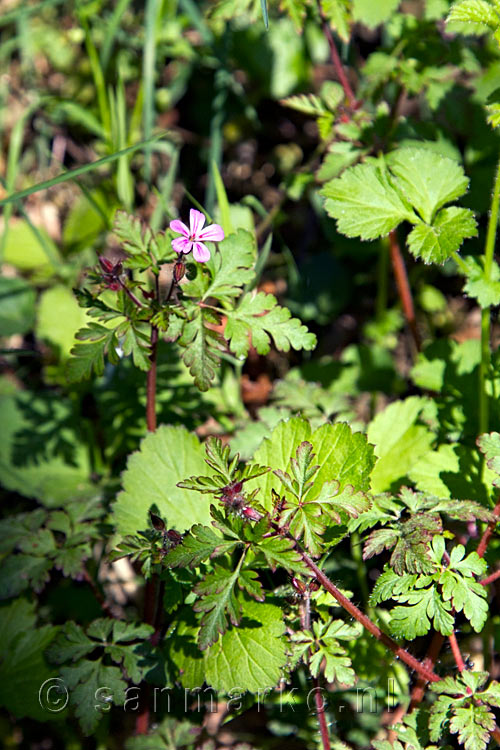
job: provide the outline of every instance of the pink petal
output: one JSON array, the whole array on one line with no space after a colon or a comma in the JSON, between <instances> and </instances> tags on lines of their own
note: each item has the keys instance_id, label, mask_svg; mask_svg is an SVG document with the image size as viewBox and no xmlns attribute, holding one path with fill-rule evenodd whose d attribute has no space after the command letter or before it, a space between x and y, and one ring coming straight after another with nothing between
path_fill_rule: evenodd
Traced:
<instances>
[{"instance_id":1,"label":"pink petal","mask_svg":"<svg viewBox=\"0 0 500 750\"><path fill-rule=\"evenodd\" d=\"M193 243L185 237L180 237L172 240L172 246L174 250L178 253L188 253L191 251Z\"/></svg>"},{"instance_id":2,"label":"pink petal","mask_svg":"<svg viewBox=\"0 0 500 750\"><path fill-rule=\"evenodd\" d=\"M196 261L201 262L205 262L209 260L211 256L210 250L201 242L194 242L193 256Z\"/></svg>"},{"instance_id":3,"label":"pink petal","mask_svg":"<svg viewBox=\"0 0 500 750\"><path fill-rule=\"evenodd\" d=\"M198 232L202 230L205 222L205 218L204 214L199 211L195 209L190 209L190 236L194 238L198 238Z\"/></svg>"},{"instance_id":4,"label":"pink petal","mask_svg":"<svg viewBox=\"0 0 500 750\"><path fill-rule=\"evenodd\" d=\"M221 226L217 224L212 224L204 229L198 233L197 238L201 240L208 241L220 241L224 239L225 235L223 230Z\"/></svg>"},{"instance_id":5,"label":"pink petal","mask_svg":"<svg viewBox=\"0 0 500 750\"><path fill-rule=\"evenodd\" d=\"M170 229L183 235L187 237L191 236L188 228L182 221L178 220L174 220L170 222Z\"/></svg>"}]
</instances>

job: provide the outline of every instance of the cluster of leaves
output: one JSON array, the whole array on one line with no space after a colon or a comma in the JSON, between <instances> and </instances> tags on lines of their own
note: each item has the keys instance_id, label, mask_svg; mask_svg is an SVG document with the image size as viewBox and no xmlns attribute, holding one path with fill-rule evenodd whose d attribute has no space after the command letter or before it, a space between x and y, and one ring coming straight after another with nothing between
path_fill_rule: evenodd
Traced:
<instances>
[{"instance_id":1,"label":"cluster of leaves","mask_svg":"<svg viewBox=\"0 0 500 750\"><path fill-rule=\"evenodd\" d=\"M101 504L95 499L88 501L72 501L65 509L49 511L41 508L33 511L8 517L0 523L0 550L3 556L0 598L5 599L18 595L29 587L35 591L41 591L49 579L50 572L54 567L62 571L64 576L78 578L83 575L83 566L91 554L93 543L103 535L97 523L103 517L104 511Z\"/></svg>"},{"instance_id":2,"label":"cluster of leaves","mask_svg":"<svg viewBox=\"0 0 500 750\"><path fill-rule=\"evenodd\" d=\"M315 347L316 339L286 308L279 306L273 294L248 292L255 283L257 255L253 238L246 230L240 230L222 240L209 262L202 264L189 264L187 281L178 285L172 274L168 292L163 292L156 282L156 292L145 291L139 282L121 280L121 287L110 301L108 291L104 299L98 286L97 294L79 293L79 300L89 314L101 322L89 325L77 333L78 344L74 347L69 365L69 376L77 380L104 372L104 356L117 365L121 356L132 354L135 365L146 372L150 368L151 340L151 327L155 327L170 342L177 342L183 359L200 390L207 390L213 381L223 353L229 351L239 359L245 358L252 344L260 354L268 354L272 338L277 349L288 352L290 348L310 350ZM158 280L161 265L172 260L173 251L170 246L170 233L154 233L143 228L140 221L122 212L117 212L114 230L126 255L121 265L130 271L149 272ZM129 298L138 291L143 301ZM98 283L101 277L96 273L91 277ZM219 333L224 318L224 334ZM170 271L174 275L174 265Z\"/></svg>"},{"instance_id":3,"label":"cluster of leaves","mask_svg":"<svg viewBox=\"0 0 500 750\"><path fill-rule=\"evenodd\" d=\"M48 660L60 665L59 672L70 696L70 702L85 734L91 734L100 720L102 713L109 710L110 704L123 706L127 698L127 679L136 684L140 683L144 675L152 666L150 645L147 639L153 634L153 627L143 624L135 624L122 621L102 618L93 621L85 630L74 622L67 622L47 651Z\"/></svg>"}]
</instances>

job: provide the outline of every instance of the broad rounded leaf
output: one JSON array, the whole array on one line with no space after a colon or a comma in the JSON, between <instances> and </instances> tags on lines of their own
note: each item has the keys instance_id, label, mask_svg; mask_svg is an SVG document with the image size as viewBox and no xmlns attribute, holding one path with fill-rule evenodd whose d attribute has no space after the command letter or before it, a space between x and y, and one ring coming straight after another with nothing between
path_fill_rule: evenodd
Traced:
<instances>
[{"instance_id":1,"label":"broad rounded leaf","mask_svg":"<svg viewBox=\"0 0 500 750\"><path fill-rule=\"evenodd\" d=\"M409 249L414 256L421 259L426 263L442 263L455 252L459 249L464 240L477 235L477 225L472 212L468 209L456 207L450 207L440 211L437 215L432 226L422 223L417 224L409 235L407 241Z\"/></svg>"},{"instance_id":2,"label":"broad rounded leaf","mask_svg":"<svg viewBox=\"0 0 500 750\"><path fill-rule=\"evenodd\" d=\"M349 237L359 237L366 240L374 239L387 234L405 219L415 224L417 217L405 204L402 198L389 181L386 173L378 166L371 164L361 164L347 170L341 176L327 183L322 190L322 195L326 198L325 207L328 214L337 220L338 231Z\"/></svg>"},{"instance_id":3,"label":"broad rounded leaf","mask_svg":"<svg viewBox=\"0 0 500 750\"><path fill-rule=\"evenodd\" d=\"M205 680L216 690L226 692L233 691L242 693L246 691L254 692L275 686L282 676L282 669L287 661L285 643L282 637L285 629L281 608L273 604L245 601L243 611L243 618L238 626L232 626L207 653Z\"/></svg>"},{"instance_id":4,"label":"broad rounded leaf","mask_svg":"<svg viewBox=\"0 0 500 750\"><path fill-rule=\"evenodd\" d=\"M440 155L428 149L418 148L401 148L389 154L387 161L391 171L397 178L397 182L410 202L419 213L424 221L430 224L436 211L443 206L464 194L468 187L469 181L460 165L452 159Z\"/></svg>"},{"instance_id":5,"label":"broad rounded leaf","mask_svg":"<svg viewBox=\"0 0 500 750\"><path fill-rule=\"evenodd\" d=\"M177 483L190 476L211 474L211 471L204 460L205 452L197 437L187 431L184 427L160 426L156 432L148 435L142 442L139 450L128 457L127 468L122 477L123 488L112 508L112 520L120 534L134 534L149 527L149 508L155 503L160 515L166 518L169 527L174 527L179 531L184 531L196 523L210 523L209 501L195 492L178 488Z\"/></svg>"}]
</instances>

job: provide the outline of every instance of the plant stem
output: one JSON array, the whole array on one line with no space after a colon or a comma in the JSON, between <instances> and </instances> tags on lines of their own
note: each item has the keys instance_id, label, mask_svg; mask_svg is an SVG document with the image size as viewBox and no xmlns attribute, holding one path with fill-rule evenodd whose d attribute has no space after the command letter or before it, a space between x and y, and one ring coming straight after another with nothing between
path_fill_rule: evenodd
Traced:
<instances>
[{"instance_id":1,"label":"plant stem","mask_svg":"<svg viewBox=\"0 0 500 750\"><path fill-rule=\"evenodd\" d=\"M500 501L498 501L493 511L494 518L489 522L482 536L477 549L477 553L479 557L483 557L486 552L489 543L494 533L496 526L499 521L500 517Z\"/></svg>"},{"instance_id":2,"label":"plant stem","mask_svg":"<svg viewBox=\"0 0 500 750\"><path fill-rule=\"evenodd\" d=\"M321 20L323 33L326 38L329 45L331 59L337 74L337 76L344 90L349 106L353 109L357 109L359 105L345 72L336 47L328 21L323 12L319 0L318 1L318 7Z\"/></svg>"},{"instance_id":3,"label":"plant stem","mask_svg":"<svg viewBox=\"0 0 500 750\"><path fill-rule=\"evenodd\" d=\"M326 590L338 601L341 606L367 630L406 664L429 682L435 682L441 679L433 670L426 667L385 633L355 605L341 593L325 574L321 571L311 558L304 551L300 550L302 558L305 563L314 573L317 579Z\"/></svg>"},{"instance_id":4,"label":"plant stem","mask_svg":"<svg viewBox=\"0 0 500 750\"><path fill-rule=\"evenodd\" d=\"M328 728L326 719L324 702L321 695L321 691L320 682L318 677L313 677L314 687L314 693L317 715L323 750L331 750ZM310 603L310 592L306 590L303 600L299 605L300 621L302 630L311 630Z\"/></svg>"},{"instance_id":5,"label":"plant stem","mask_svg":"<svg viewBox=\"0 0 500 750\"><path fill-rule=\"evenodd\" d=\"M479 371L479 434L487 432L489 423L489 414L488 399L486 389L486 380L490 365L491 356L490 343L490 307L481 309L481 359ZM486 282L490 281L493 263L500 202L500 159L497 166L488 224L484 256L484 277Z\"/></svg>"},{"instance_id":6,"label":"plant stem","mask_svg":"<svg viewBox=\"0 0 500 750\"><path fill-rule=\"evenodd\" d=\"M486 578L479 581L480 584L484 586L488 585L496 580L500 578L500 569L499 569Z\"/></svg>"},{"instance_id":7,"label":"plant stem","mask_svg":"<svg viewBox=\"0 0 500 750\"><path fill-rule=\"evenodd\" d=\"M426 655L422 663L427 669L433 669L438 657L445 639L445 638L440 632L435 632ZM425 693L425 688L428 681L420 676L412 691L410 699L409 710L410 712L419 705L423 698Z\"/></svg>"},{"instance_id":8,"label":"plant stem","mask_svg":"<svg viewBox=\"0 0 500 750\"><path fill-rule=\"evenodd\" d=\"M123 290L129 297L134 303L134 304L140 308L144 308L145 307L140 301L126 285L120 278L119 281L120 285Z\"/></svg>"},{"instance_id":9,"label":"plant stem","mask_svg":"<svg viewBox=\"0 0 500 750\"><path fill-rule=\"evenodd\" d=\"M395 279L404 314L411 332L417 351L421 349L421 341L416 322L413 300L403 256L398 242L396 230L392 230L389 234L389 244L391 260Z\"/></svg>"},{"instance_id":10,"label":"plant stem","mask_svg":"<svg viewBox=\"0 0 500 750\"><path fill-rule=\"evenodd\" d=\"M82 570L82 575L83 579L91 588L93 592L95 597L99 603L103 611L108 617L117 618L117 616L110 605L105 598L94 580L88 571L84 566Z\"/></svg>"},{"instance_id":11,"label":"plant stem","mask_svg":"<svg viewBox=\"0 0 500 750\"><path fill-rule=\"evenodd\" d=\"M449 635L449 641L454 658L457 666L460 672L463 672L466 668L465 663L461 654L459 646L457 640L455 630Z\"/></svg>"}]
</instances>

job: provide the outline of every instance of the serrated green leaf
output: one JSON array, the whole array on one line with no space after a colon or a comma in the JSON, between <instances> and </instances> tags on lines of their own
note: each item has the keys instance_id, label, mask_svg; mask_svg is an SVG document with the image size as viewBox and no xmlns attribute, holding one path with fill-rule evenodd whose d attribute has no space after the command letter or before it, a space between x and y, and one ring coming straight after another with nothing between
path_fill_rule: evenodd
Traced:
<instances>
[{"instance_id":1,"label":"serrated green leaf","mask_svg":"<svg viewBox=\"0 0 500 750\"><path fill-rule=\"evenodd\" d=\"M371 164L361 164L346 170L340 177L326 183L321 193L326 198L325 207L328 214L337 220L338 231L349 237L359 237L366 240L378 238L387 234L405 219L415 224L419 219L407 206L400 195L390 183L387 174L380 166Z\"/></svg>"},{"instance_id":2,"label":"serrated green leaf","mask_svg":"<svg viewBox=\"0 0 500 750\"><path fill-rule=\"evenodd\" d=\"M183 531L191 527L194 522L209 524L210 518L209 504L197 493L179 488L177 484L182 477L206 474L205 451L195 435L183 428L162 425L142 441L140 450L128 457L127 468L122 477L123 490L112 507L111 521L120 535L134 534L149 527L149 510L155 503L161 516L167 519L169 527L174 527L179 531Z\"/></svg>"},{"instance_id":3,"label":"serrated green leaf","mask_svg":"<svg viewBox=\"0 0 500 750\"><path fill-rule=\"evenodd\" d=\"M212 322L205 313L198 308L194 317L185 324L179 343L183 348L182 357L192 376L198 388L202 391L208 390L216 376L216 370L220 364L220 353L223 349L223 342L220 334L207 326L205 321Z\"/></svg>"},{"instance_id":4,"label":"serrated green leaf","mask_svg":"<svg viewBox=\"0 0 500 750\"><path fill-rule=\"evenodd\" d=\"M242 228L235 233L231 234L218 244L218 251L214 254L209 266L212 275L212 279L203 295L203 301L211 298L224 299L228 297L236 297L240 295L244 286L254 279L254 267L256 259L256 248L255 241L251 234Z\"/></svg>"},{"instance_id":5,"label":"serrated green leaf","mask_svg":"<svg viewBox=\"0 0 500 750\"><path fill-rule=\"evenodd\" d=\"M184 567L188 566L193 568L209 557L216 557L231 551L240 543L239 540L226 540L206 526L200 525L196 525L191 528L189 535L185 536L182 543L171 550L165 558L165 564L174 567Z\"/></svg>"},{"instance_id":6,"label":"serrated green leaf","mask_svg":"<svg viewBox=\"0 0 500 750\"><path fill-rule=\"evenodd\" d=\"M239 357L245 357L248 353L251 344L257 349L258 354L267 354L270 350L271 337L278 350L287 352L292 348L296 350L312 350L316 345L316 336L308 331L306 327L296 318L292 318L289 309L278 306L276 298L272 295L261 292L254 295L249 294L243 297L241 304L234 310L228 311L225 335L229 341L231 350Z\"/></svg>"},{"instance_id":7,"label":"serrated green leaf","mask_svg":"<svg viewBox=\"0 0 500 750\"><path fill-rule=\"evenodd\" d=\"M119 210L115 215L113 227L113 231L120 241L125 251L132 255L138 255L140 254L147 255L152 234L150 229L142 224L141 220L126 213L125 211Z\"/></svg>"},{"instance_id":8,"label":"serrated green leaf","mask_svg":"<svg viewBox=\"0 0 500 750\"><path fill-rule=\"evenodd\" d=\"M123 705L125 698L125 691L127 684L122 677L122 672L118 667L108 666L103 666L102 661L99 659L94 661L80 661L76 665L61 668L60 673L69 690L70 703L75 709L75 714L79 719L82 730L85 735L90 735L95 729L108 705L110 700L116 705Z\"/></svg>"},{"instance_id":9,"label":"serrated green leaf","mask_svg":"<svg viewBox=\"0 0 500 750\"><path fill-rule=\"evenodd\" d=\"M390 626L394 635L412 640L418 636L425 635L430 629L432 619L434 628L444 635L449 635L453 632L454 618L450 613L451 605L441 599L440 595L435 586L431 586L430 588L412 591L397 596L397 602L405 602L407 606L397 606L391 612L391 619Z\"/></svg>"},{"instance_id":10,"label":"serrated green leaf","mask_svg":"<svg viewBox=\"0 0 500 750\"><path fill-rule=\"evenodd\" d=\"M246 599L243 603L242 619L239 626L229 628L219 641L207 651L205 680L216 690L226 692L237 689L253 692L275 686L279 681L287 659L283 635L285 627L281 608L270 602L260 603Z\"/></svg>"},{"instance_id":11,"label":"serrated green leaf","mask_svg":"<svg viewBox=\"0 0 500 750\"><path fill-rule=\"evenodd\" d=\"M105 355L109 356L111 361L115 364L119 361L116 351L119 344L115 331L92 321L87 327L79 330L75 337L83 343L76 343L71 352L72 357L68 360L67 371L69 381L74 382L91 377L93 371L97 375L103 375L105 364Z\"/></svg>"},{"instance_id":12,"label":"serrated green leaf","mask_svg":"<svg viewBox=\"0 0 500 750\"><path fill-rule=\"evenodd\" d=\"M483 308L500 304L500 268L497 263L493 260L490 273L490 277L487 279L484 272L484 260L471 256L463 259L468 268L464 290L469 297L477 300L479 305Z\"/></svg>"},{"instance_id":13,"label":"serrated green leaf","mask_svg":"<svg viewBox=\"0 0 500 750\"><path fill-rule=\"evenodd\" d=\"M291 96L281 100L280 102L282 105L303 113L315 116L318 116L325 113L326 111L324 104L319 96L312 94L301 94L299 95Z\"/></svg>"},{"instance_id":14,"label":"serrated green leaf","mask_svg":"<svg viewBox=\"0 0 500 750\"><path fill-rule=\"evenodd\" d=\"M454 734L458 734L458 741L463 744L466 750L485 750L489 742L490 737L490 733L495 727L495 716L485 705L474 705L472 703L466 707L458 707L454 710L454 714L450 721L450 732Z\"/></svg>"},{"instance_id":15,"label":"serrated green leaf","mask_svg":"<svg viewBox=\"0 0 500 750\"><path fill-rule=\"evenodd\" d=\"M414 256L421 259L426 263L436 263L441 264L449 257L459 249L464 240L477 235L477 225L472 212L468 209L455 207L440 210L435 218L432 226L422 223L417 224L407 238L408 247Z\"/></svg>"},{"instance_id":16,"label":"serrated green leaf","mask_svg":"<svg viewBox=\"0 0 500 750\"><path fill-rule=\"evenodd\" d=\"M455 3L451 8L445 23L457 22L467 24L466 33L477 34L481 34L491 29L496 30L500 24L500 19L491 4L483 0L464 0L461 2Z\"/></svg>"},{"instance_id":17,"label":"serrated green leaf","mask_svg":"<svg viewBox=\"0 0 500 750\"><path fill-rule=\"evenodd\" d=\"M411 204L419 213L425 223L431 224L437 211L446 204L455 200L466 192L469 182L461 166L456 162L428 149L400 148L387 156L387 162L392 173L396 176L398 184Z\"/></svg>"}]
</instances>

